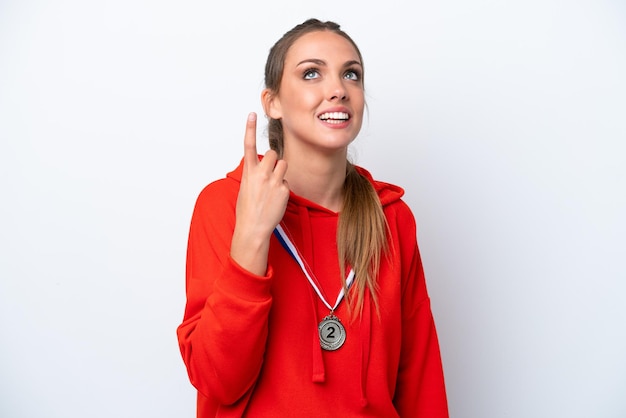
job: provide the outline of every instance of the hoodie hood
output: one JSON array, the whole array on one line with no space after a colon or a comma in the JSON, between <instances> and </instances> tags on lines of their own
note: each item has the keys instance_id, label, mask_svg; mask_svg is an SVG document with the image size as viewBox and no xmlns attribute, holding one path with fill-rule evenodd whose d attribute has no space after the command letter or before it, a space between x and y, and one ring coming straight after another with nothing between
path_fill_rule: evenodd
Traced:
<instances>
[{"instance_id":1,"label":"hoodie hood","mask_svg":"<svg viewBox=\"0 0 626 418\"><path fill-rule=\"evenodd\" d=\"M339 214L291 192L283 221L289 220L298 224L301 244L297 247L303 260L315 260L316 244L314 238L317 222L315 218L329 218L336 219ZM368 403L366 395L366 379L369 365L372 321L376 319L372 312L370 295L366 292L363 312L357 323L359 343L360 377L360 397L359 402L362 407L366 407ZM319 312L319 303L317 294L312 289L311 300L312 360L312 383L324 383L326 378L323 350L320 345L317 329L319 318L326 316L329 312ZM368 180L373 186L378 196L383 208L400 200L404 193L404 189L392 184L374 180L370 172L360 166L355 166L356 171ZM241 183L243 169L243 158L238 167L226 176L231 179ZM336 289L326 290L325 299L331 304L335 302L336 294L332 294Z\"/></svg>"}]
</instances>

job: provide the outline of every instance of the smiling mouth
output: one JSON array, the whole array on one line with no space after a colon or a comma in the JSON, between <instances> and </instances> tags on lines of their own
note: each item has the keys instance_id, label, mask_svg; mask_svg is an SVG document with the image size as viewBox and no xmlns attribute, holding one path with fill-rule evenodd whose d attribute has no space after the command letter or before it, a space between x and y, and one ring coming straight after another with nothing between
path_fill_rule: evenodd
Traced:
<instances>
[{"instance_id":1,"label":"smiling mouth","mask_svg":"<svg viewBox=\"0 0 626 418\"><path fill-rule=\"evenodd\" d=\"M328 123L333 123L337 124L342 123L346 121L350 118L349 114L344 112L328 112L320 115L319 118L321 120Z\"/></svg>"}]
</instances>

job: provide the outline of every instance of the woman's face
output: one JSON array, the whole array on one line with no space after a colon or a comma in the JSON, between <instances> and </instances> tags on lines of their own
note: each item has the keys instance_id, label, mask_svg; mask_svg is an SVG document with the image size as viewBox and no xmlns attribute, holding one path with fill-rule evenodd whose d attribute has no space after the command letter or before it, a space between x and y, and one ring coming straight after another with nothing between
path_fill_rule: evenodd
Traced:
<instances>
[{"instance_id":1,"label":"woman's face","mask_svg":"<svg viewBox=\"0 0 626 418\"><path fill-rule=\"evenodd\" d=\"M329 152L340 150L344 151L357 135L361 128L364 108L364 92L362 79L363 69L357 51L347 39L331 31L316 31L304 35L292 44L286 55L283 74L278 95L271 100L268 115L275 119L281 119L283 128L285 149L286 154L291 149L305 149Z\"/></svg>"}]
</instances>

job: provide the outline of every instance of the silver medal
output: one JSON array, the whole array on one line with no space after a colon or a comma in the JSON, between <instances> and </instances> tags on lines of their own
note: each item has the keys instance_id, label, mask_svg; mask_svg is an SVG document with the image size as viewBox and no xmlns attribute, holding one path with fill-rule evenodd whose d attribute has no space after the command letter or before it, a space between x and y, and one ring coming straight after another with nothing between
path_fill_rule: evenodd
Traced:
<instances>
[{"instance_id":1,"label":"silver medal","mask_svg":"<svg viewBox=\"0 0 626 418\"><path fill-rule=\"evenodd\" d=\"M344 344L346 337L345 329L337 316L330 314L323 319L318 325L319 337L322 349L329 351L333 351L339 349Z\"/></svg>"}]
</instances>

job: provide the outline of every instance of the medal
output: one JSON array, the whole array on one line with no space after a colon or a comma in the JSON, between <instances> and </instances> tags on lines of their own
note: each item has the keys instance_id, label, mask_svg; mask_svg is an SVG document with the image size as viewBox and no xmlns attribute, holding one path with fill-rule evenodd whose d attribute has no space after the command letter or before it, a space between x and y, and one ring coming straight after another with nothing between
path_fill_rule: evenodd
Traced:
<instances>
[{"instance_id":1,"label":"medal","mask_svg":"<svg viewBox=\"0 0 626 418\"><path fill-rule=\"evenodd\" d=\"M339 349L345 341L346 337L345 329L338 317L331 313L331 314L327 316L319 323L318 328L320 343L323 350L332 351Z\"/></svg>"},{"instance_id":2,"label":"medal","mask_svg":"<svg viewBox=\"0 0 626 418\"><path fill-rule=\"evenodd\" d=\"M344 296L344 288L339 293L334 306L331 306L326 300L320 290L314 275L310 270L299 253L297 249L281 225L279 224L273 232L281 244L298 264L318 296L324 304L330 310L330 314L321 321L318 326L319 337L321 348L328 351L333 351L338 349L344 344L346 337L346 332L344 327L338 317L334 315L334 312ZM351 269L346 279L346 286L349 290L354 278L354 270Z\"/></svg>"}]
</instances>

